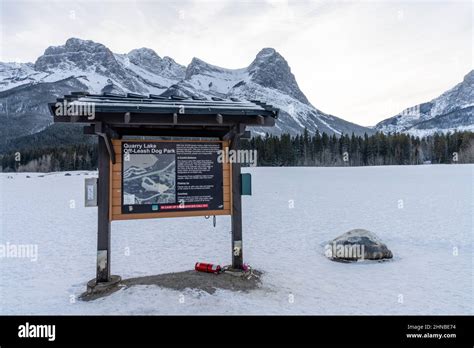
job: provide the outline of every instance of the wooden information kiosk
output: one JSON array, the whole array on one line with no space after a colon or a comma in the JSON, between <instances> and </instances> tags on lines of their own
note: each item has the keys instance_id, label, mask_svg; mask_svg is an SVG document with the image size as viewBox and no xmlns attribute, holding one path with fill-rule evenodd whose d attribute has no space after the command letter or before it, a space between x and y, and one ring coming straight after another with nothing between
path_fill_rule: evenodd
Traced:
<instances>
[{"instance_id":1,"label":"wooden information kiosk","mask_svg":"<svg viewBox=\"0 0 474 348\"><path fill-rule=\"evenodd\" d=\"M108 93L97 95L81 92L74 92L48 105L55 122L84 123L84 134L98 135L98 180L97 184L98 228L98 239L96 284L111 282L110 232L111 221L150 218L231 215L232 237L232 268L241 269L243 264L241 196L242 192L241 163L223 160L218 156L233 150L239 150L241 138L250 138L250 132L246 130L246 126L273 127L279 110L260 101L226 100L219 98L208 99L193 97L164 96L131 94L121 95Z\"/></svg>"}]
</instances>

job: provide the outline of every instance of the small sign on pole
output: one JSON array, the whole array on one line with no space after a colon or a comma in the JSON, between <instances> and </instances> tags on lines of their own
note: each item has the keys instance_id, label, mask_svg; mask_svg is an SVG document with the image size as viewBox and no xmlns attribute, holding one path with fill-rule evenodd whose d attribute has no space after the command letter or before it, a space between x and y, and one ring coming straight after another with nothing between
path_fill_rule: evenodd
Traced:
<instances>
[{"instance_id":1,"label":"small sign on pole","mask_svg":"<svg viewBox=\"0 0 474 348\"><path fill-rule=\"evenodd\" d=\"M244 195L252 195L251 175L250 173L249 173L245 173L241 174L241 184L242 182L241 189L241 194Z\"/></svg>"},{"instance_id":2,"label":"small sign on pole","mask_svg":"<svg viewBox=\"0 0 474 348\"><path fill-rule=\"evenodd\" d=\"M93 207L97 206L97 178L86 178L85 181L85 206L88 207Z\"/></svg>"}]
</instances>

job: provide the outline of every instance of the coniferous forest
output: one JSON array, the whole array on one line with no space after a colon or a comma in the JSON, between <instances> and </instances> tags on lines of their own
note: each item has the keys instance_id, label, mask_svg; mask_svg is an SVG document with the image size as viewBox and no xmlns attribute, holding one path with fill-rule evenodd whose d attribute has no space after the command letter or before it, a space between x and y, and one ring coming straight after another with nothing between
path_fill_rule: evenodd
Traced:
<instances>
[{"instance_id":1,"label":"coniferous forest","mask_svg":"<svg viewBox=\"0 0 474 348\"><path fill-rule=\"evenodd\" d=\"M258 150L258 165L263 166L359 166L382 165L411 165L427 163L474 163L474 132L458 132L444 135L440 134L421 138L403 134L397 134L387 135L380 132L370 136L343 135L339 136L316 132L313 136L306 131L302 134L292 137L286 134L279 136L254 137L245 144L246 148Z\"/></svg>"},{"instance_id":2,"label":"coniferous forest","mask_svg":"<svg viewBox=\"0 0 474 348\"><path fill-rule=\"evenodd\" d=\"M378 133L371 135L357 136L353 134L339 136L316 132L314 135L306 131L302 135L292 136L285 134L278 136L270 135L254 137L241 143L243 149L257 150L258 158L258 166L360 166L383 165L413 165L430 163L434 164L467 163L474 163L474 132L459 132L444 134L437 134L421 138L403 134L388 134ZM97 157L96 144L73 144L62 146L41 147L9 152L0 156L0 162L1 170L5 172L32 172L36 171L45 172L83 170L95 170L97 166Z\"/></svg>"}]
</instances>

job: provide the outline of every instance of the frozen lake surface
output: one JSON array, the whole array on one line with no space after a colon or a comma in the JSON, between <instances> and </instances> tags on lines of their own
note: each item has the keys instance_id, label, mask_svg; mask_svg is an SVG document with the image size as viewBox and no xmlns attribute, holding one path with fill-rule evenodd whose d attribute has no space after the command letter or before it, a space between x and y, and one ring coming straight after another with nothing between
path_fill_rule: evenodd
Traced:
<instances>
[{"instance_id":1,"label":"frozen lake surface","mask_svg":"<svg viewBox=\"0 0 474 348\"><path fill-rule=\"evenodd\" d=\"M139 286L119 291L106 298L86 303L75 299L85 290L86 282L95 277L97 208L84 208L84 177L93 177L95 173L79 172L47 174L32 173L0 174L0 244L36 244L39 248L37 261L21 258L0 258L0 314L382 314L474 314L473 241L473 192L474 165L429 165L346 168L256 168L243 170L253 174L253 197L243 197L244 261L263 272L263 288L249 293L242 293L220 290L212 295L192 290L181 292L153 286ZM112 223L112 272L125 278L188 270L198 261L230 264L230 217L218 217L215 229L211 220L192 218L119 221ZM323 255L326 242L353 228L363 228L376 233L394 253L393 261L377 263L338 263L330 261Z\"/></svg>"}]
</instances>

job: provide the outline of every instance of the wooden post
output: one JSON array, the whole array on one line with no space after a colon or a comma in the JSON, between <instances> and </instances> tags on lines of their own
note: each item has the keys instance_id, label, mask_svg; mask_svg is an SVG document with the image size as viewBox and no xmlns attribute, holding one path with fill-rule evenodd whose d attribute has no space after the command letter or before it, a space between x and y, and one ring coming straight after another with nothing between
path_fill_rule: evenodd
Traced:
<instances>
[{"instance_id":1,"label":"wooden post","mask_svg":"<svg viewBox=\"0 0 474 348\"><path fill-rule=\"evenodd\" d=\"M96 281L97 283L110 281L110 232L109 209L109 179L110 161L109 154L107 149L106 140L103 136L98 136L98 196L98 233L97 270Z\"/></svg>"},{"instance_id":2,"label":"wooden post","mask_svg":"<svg viewBox=\"0 0 474 348\"><path fill-rule=\"evenodd\" d=\"M243 256L242 233L242 218L241 195L241 163L231 163L232 169L232 215L231 219L232 235L232 268L237 269L241 269L243 265ZM231 144L231 150L239 150L240 146L240 134L236 133L232 139Z\"/></svg>"}]
</instances>

